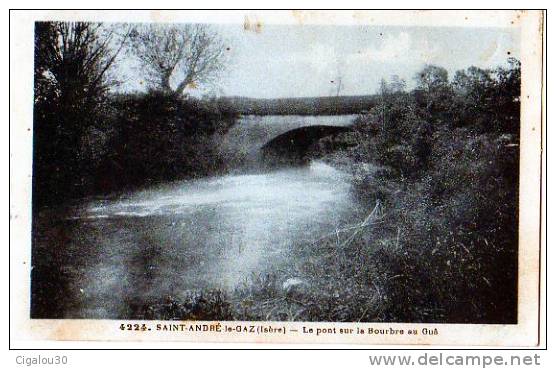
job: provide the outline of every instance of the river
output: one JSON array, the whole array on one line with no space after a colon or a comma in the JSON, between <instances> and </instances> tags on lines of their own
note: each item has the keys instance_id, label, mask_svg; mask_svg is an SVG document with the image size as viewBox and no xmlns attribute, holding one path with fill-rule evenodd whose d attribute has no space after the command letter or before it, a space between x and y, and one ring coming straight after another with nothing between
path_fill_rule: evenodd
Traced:
<instances>
[{"instance_id":1,"label":"river","mask_svg":"<svg viewBox=\"0 0 556 369\"><path fill-rule=\"evenodd\" d=\"M37 221L43 224L34 236L35 264L43 269L40 278L49 280L39 282L42 290L55 289L48 297L35 289L40 307L36 315L63 318L125 318L133 305L167 296L178 298L187 291L217 288L231 291L254 275L274 270L275 266L289 264L293 247L301 242L311 242L340 225L345 214L352 206L349 176L317 160L306 166L263 173L237 174L199 180L181 181L163 184L110 199L92 199L76 206L61 220L44 215Z\"/></svg>"}]
</instances>

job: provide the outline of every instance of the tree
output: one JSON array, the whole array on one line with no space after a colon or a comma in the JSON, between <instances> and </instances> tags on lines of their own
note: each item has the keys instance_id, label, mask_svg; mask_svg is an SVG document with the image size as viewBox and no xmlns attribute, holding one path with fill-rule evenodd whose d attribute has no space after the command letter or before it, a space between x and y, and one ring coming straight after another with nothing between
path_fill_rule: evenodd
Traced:
<instances>
[{"instance_id":1,"label":"tree","mask_svg":"<svg viewBox=\"0 0 556 369\"><path fill-rule=\"evenodd\" d=\"M107 91L118 82L110 76L110 72L127 38L127 33L120 35L115 27L106 27L98 23L70 22L36 22L35 30L34 90L35 94L34 119L34 188L47 194L50 200L55 200L57 193L71 192L70 188L84 164L82 143L87 130L100 121L99 112L103 109ZM33 191L40 197L41 192Z\"/></svg>"},{"instance_id":2,"label":"tree","mask_svg":"<svg viewBox=\"0 0 556 369\"><path fill-rule=\"evenodd\" d=\"M390 81L389 86L392 93L401 93L405 92L406 86L406 81L398 76L399 75L392 75L390 79Z\"/></svg>"},{"instance_id":3,"label":"tree","mask_svg":"<svg viewBox=\"0 0 556 369\"><path fill-rule=\"evenodd\" d=\"M520 63L516 59L510 58L508 62L510 68L502 67L495 69L482 69L475 67L471 67L466 70L456 71L452 84L455 95L453 110L454 122L456 126L469 126L482 132L519 133L520 91Z\"/></svg>"},{"instance_id":4,"label":"tree","mask_svg":"<svg viewBox=\"0 0 556 369\"><path fill-rule=\"evenodd\" d=\"M404 100L405 94L406 84L405 80L396 75L391 75L389 83L385 78L381 78L380 84L378 89L380 113L381 128L385 130L388 121L387 112L392 111L393 104L402 104L407 106L409 104Z\"/></svg>"},{"instance_id":5,"label":"tree","mask_svg":"<svg viewBox=\"0 0 556 369\"><path fill-rule=\"evenodd\" d=\"M520 61L514 58L508 58L508 68L497 68L496 72L496 82L494 95L496 103L496 118L499 125L499 130L505 132L518 134L520 129L521 90L521 65Z\"/></svg>"},{"instance_id":6,"label":"tree","mask_svg":"<svg viewBox=\"0 0 556 369\"><path fill-rule=\"evenodd\" d=\"M432 65L426 65L422 71L417 74L416 79L418 84L418 88L426 91L431 92L446 85L448 82L448 74L446 69L444 68Z\"/></svg>"},{"instance_id":7,"label":"tree","mask_svg":"<svg viewBox=\"0 0 556 369\"><path fill-rule=\"evenodd\" d=\"M453 94L452 88L449 83L447 69L432 65L427 65L414 77L417 83L417 87L415 93L417 103L420 108L422 116L428 121L440 123L441 122L445 123L451 120L449 112L449 108L452 104Z\"/></svg>"},{"instance_id":8,"label":"tree","mask_svg":"<svg viewBox=\"0 0 556 369\"><path fill-rule=\"evenodd\" d=\"M380 109L380 127L383 132L386 127L386 116L385 118L387 107L387 102L389 101L389 97L391 93L390 87L385 79L381 78L379 89L380 103L379 105Z\"/></svg>"},{"instance_id":9,"label":"tree","mask_svg":"<svg viewBox=\"0 0 556 369\"><path fill-rule=\"evenodd\" d=\"M219 35L206 25L172 25L170 26L153 24L139 26L135 28L131 34L130 51L138 58L146 74L146 81L152 88L180 96L184 94L187 88L193 88L201 84L209 82L218 76L224 66L226 49L222 40Z\"/></svg>"},{"instance_id":10,"label":"tree","mask_svg":"<svg viewBox=\"0 0 556 369\"><path fill-rule=\"evenodd\" d=\"M124 35L114 49L114 44L119 36L113 28L109 29L98 23L70 22L37 22L35 28L35 102L47 100L49 105L58 102L65 105L79 107L80 111L89 106L98 102L113 85L117 83L114 79L109 79L109 72L122 48L128 35Z\"/></svg>"},{"instance_id":11,"label":"tree","mask_svg":"<svg viewBox=\"0 0 556 369\"><path fill-rule=\"evenodd\" d=\"M491 70L474 67L470 67L466 70L460 70L455 73L452 83L455 94L453 110L454 114L453 124L457 127L466 126L482 129L494 124L493 87L496 83L495 79Z\"/></svg>"}]
</instances>

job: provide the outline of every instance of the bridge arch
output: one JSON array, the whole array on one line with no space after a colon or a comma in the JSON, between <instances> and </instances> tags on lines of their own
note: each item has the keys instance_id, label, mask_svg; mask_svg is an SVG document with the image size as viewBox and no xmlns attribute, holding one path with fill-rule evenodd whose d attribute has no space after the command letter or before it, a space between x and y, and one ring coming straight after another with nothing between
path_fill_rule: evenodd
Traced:
<instances>
[{"instance_id":1,"label":"bridge arch","mask_svg":"<svg viewBox=\"0 0 556 369\"><path fill-rule=\"evenodd\" d=\"M352 127L341 126L319 125L314 125L310 126L306 126L290 130L274 138L261 147L260 151L262 155L263 162L268 165L297 165L305 163L309 160L308 155L310 151L319 140L325 137L335 136L341 133L352 131Z\"/></svg>"}]
</instances>

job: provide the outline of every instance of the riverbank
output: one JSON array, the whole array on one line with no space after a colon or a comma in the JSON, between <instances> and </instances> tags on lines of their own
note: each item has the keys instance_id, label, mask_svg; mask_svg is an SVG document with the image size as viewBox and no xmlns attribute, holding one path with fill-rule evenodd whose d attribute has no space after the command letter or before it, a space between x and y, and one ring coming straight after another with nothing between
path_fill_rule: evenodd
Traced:
<instances>
[{"instance_id":1,"label":"riverbank","mask_svg":"<svg viewBox=\"0 0 556 369\"><path fill-rule=\"evenodd\" d=\"M344 216L342 225L322 233L320 237L310 242L299 240L292 245L291 263L273 265L268 271L256 274L232 291L211 290L199 291L188 301L170 299L150 306L146 317L153 319L163 316L178 319L203 319L214 315L216 311L225 311L224 320L261 320L398 322L513 323L516 318L517 219L515 215L517 198L514 177L517 167L517 147L513 137L493 134L478 134L469 136L467 131L458 136L451 140L444 136L433 146L436 154L434 163L417 181L395 176L394 169L355 161L349 152L339 152L325 159L352 173L352 195L358 199L359 206ZM204 309L195 308L200 300ZM438 191L439 184L444 188L443 193Z\"/></svg>"}]
</instances>

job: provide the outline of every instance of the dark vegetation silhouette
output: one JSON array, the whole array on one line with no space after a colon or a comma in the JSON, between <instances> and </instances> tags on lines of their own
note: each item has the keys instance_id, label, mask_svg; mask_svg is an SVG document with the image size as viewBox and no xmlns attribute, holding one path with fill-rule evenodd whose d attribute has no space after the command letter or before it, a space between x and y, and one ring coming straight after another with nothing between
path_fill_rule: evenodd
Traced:
<instances>
[{"instance_id":1,"label":"dark vegetation silhouette","mask_svg":"<svg viewBox=\"0 0 556 369\"><path fill-rule=\"evenodd\" d=\"M33 194L34 213L86 196L120 191L157 182L223 173L226 163L216 150L219 138L234 124L239 114L359 114L351 130L320 139L312 153L353 174L353 193L361 206L346 223L346 229L334 230L313 244L294 245L296 265L276 266L306 280L306 287L292 295L282 289L275 275L258 276L231 295L216 290L192 294L191 301L170 301L161 295L161 303L137 307L134 318L271 320L490 323L517 323L518 200L520 109L520 62L509 58L508 66L495 69L470 68L457 72L451 80L443 67L427 66L416 76L416 88L407 92L406 82L397 77L382 83L376 96L270 100L237 98L199 100L185 96L187 87L210 79L186 62L191 49L168 55L161 64L151 64L152 90L146 93L109 93L119 81L111 72L131 41L135 55L144 56L145 68L156 55L145 56L152 34L125 26L115 28L93 23L36 22L35 26L35 76ZM34 263L32 288L63 292L60 274L50 266L63 260L42 260ZM167 34L161 31L153 41L157 45L180 45L181 38L194 37L202 44L217 37L202 28L189 35L183 30ZM39 301L32 299L34 306L49 306L45 312L57 310L55 300ZM180 70L173 84L168 74L174 61ZM218 41L214 52L206 54L219 61ZM202 70L220 71L220 63ZM49 235L34 232L34 240Z\"/></svg>"},{"instance_id":2,"label":"dark vegetation silhouette","mask_svg":"<svg viewBox=\"0 0 556 369\"><path fill-rule=\"evenodd\" d=\"M408 92L401 88L397 77L381 86L379 104L369 112L356 120L353 131L325 141L342 140L353 145L329 155L329 161L352 172L354 176L354 193L363 205L362 216L378 205L382 210L378 226L367 226L339 251L333 238L319 244L319 254L328 250L347 260L332 278L342 279L351 274L349 293L342 299L352 303L341 303L332 320L476 323L517 323L519 141L520 123L520 62L512 57L505 68L483 69L473 67L457 72L450 82L446 69L436 66L426 66L416 77L416 88ZM317 311L332 307L328 301L319 301ZM309 315L305 319L318 319L319 314ZM361 294L368 296L361 306Z\"/></svg>"}]
</instances>

